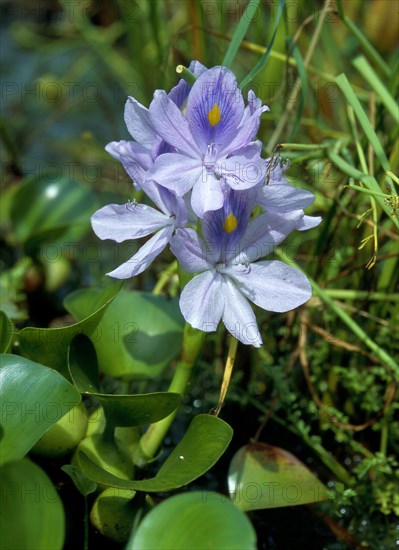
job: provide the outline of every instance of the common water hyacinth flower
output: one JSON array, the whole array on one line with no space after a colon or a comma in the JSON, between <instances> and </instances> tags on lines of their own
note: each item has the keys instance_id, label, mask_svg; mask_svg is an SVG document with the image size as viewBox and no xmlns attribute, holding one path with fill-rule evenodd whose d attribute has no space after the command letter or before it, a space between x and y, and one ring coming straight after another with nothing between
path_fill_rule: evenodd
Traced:
<instances>
[{"instance_id":1,"label":"common water hyacinth flower","mask_svg":"<svg viewBox=\"0 0 399 550\"><path fill-rule=\"evenodd\" d=\"M180 307L184 317L192 326L205 332L215 331L221 319L231 334L243 343L260 347L262 342L255 316L248 300L268 311L285 312L300 306L311 297L311 287L305 275L298 270L279 261L257 261L269 254L293 230L299 225L303 217L303 213L296 211L282 215L271 214L266 212L250 221L250 214L255 201L251 193L229 191L226 195L223 207L216 211L208 212L204 217L202 226L203 240L192 228L178 229L170 244L172 251L178 259L183 269L189 273L198 273L183 289L180 300Z\"/></svg>"},{"instance_id":2,"label":"common water hyacinth flower","mask_svg":"<svg viewBox=\"0 0 399 550\"><path fill-rule=\"evenodd\" d=\"M219 209L223 206L224 196L228 189L245 190L257 186L266 178L266 161L260 157L261 143L254 140L259 127L261 114L269 108L262 105L253 92L249 93L249 104L246 108L234 74L226 67L215 67L206 71L196 80L188 96L185 116L163 90L156 91L150 109L151 120L158 134L178 151L158 155L148 176L182 197L191 191L191 205L195 213L202 218L206 212Z\"/></svg>"},{"instance_id":3,"label":"common water hyacinth flower","mask_svg":"<svg viewBox=\"0 0 399 550\"><path fill-rule=\"evenodd\" d=\"M182 227L187 223L188 213L184 200L174 195L166 189L159 186L153 182L146 182L143 189L146 193L158 207L160 211L144 204L138 204L134 201L123 205L113 204L105 206L93 214L91 221L93 229L97 236L102 239L110 239L119 243L128 240L141 238L156 233L137 252L134 256L107 275L120 279L130 278L143 272L164 249L170 240L176 227Z\"/></svg>"},{"instance_id":4,"label":"common water hyacinth flower","mask_svg":"<svg viewBox=\"0 0 399 550\"><path fill-rule=\"evenodd\" d=\"M262 341L251 302L268 311L285 312L300 306L311 297L311 289L308 280L301 272L279 261L262 261L293 230L309 229L320 223L320 218L305 215L303 210L315 200L312 193L292 187L284 177L285 166L279 161L261 159L261 144L256 138L261 116L267 108L250 90L246 107L233 73L225 67L206 68L195 61L189 67L198 77L192 87L182 80L169 94L161 90L156 91L148 110L131 97L126 104L125 119L128 129L136 141L111 142L106 149L122 162L135 183L158 208L134 202L121 205L114 204L103 207L92 216L92 228L101 239L111 239L117 242L151 236L132 258L107 274L116 278L130 278L143 272L168 244L184 270L195 275L184 288L180 300L181 311L189 325L206 332L215 331L221 321L239 341L259 347ZM255 207L264 211L252 219ZM202 237L196 229L201 227Z\"/></svg>"}]
</instances>

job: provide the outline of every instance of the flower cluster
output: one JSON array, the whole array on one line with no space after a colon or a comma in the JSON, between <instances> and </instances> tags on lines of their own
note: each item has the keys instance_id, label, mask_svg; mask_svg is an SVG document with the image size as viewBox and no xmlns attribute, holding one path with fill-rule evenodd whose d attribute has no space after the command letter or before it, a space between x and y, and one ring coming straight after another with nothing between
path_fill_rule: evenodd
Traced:
<instances>
[{"instance_id":1,"label":"flower cluster","mask_svg":"<svg viewBox=\"0 0 399 550\"><path fill-rule=\"evenodd\" d=\"M92 216L93 231L102 239L111 239L118 242L152 235L132 258L108 274L121 279L133 277L146 269L168 244L184 270L195 275L181 292L180 305L183 316L193 327L206 332L215 331L221 319L232 334L242 342L259 347L262 342L254 313L248 300L268 311L285 312L300 306L311 297L311 289L308 280L301 272L279 261L261 261L294 230L305 230L320 224L320 218L305 215L303 210L315 200L313 194L293 187L285 180L280 162L261 158L261 142L256 140L261 114L269 109L250 90L246 106L234 74L228 69L221 66L208 69L195 60L188 69L198 78L192 86L182 80L168 93L158 89L148 109L129 96L125 109L126 125L134 140L111 142L105 149L120 161L131 178L136 189L141 189L156 207L132 202L122 205L114 204L103 207Z\"/></svg>"}]
</instances>

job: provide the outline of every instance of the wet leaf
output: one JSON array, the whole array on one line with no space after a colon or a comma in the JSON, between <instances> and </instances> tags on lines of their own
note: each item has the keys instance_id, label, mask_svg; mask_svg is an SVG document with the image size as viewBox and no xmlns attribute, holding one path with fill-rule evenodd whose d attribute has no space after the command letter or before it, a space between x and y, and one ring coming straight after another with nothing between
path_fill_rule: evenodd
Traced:
<instances>
[{"instance_id":1,"label":"wet leaf","mask_svg":"<svg viewBox=\"0 0 399 550\"><path fill-rule=\"evenodd\" d=\"M27 459L8 463L0 468L0 475L2 483L2 513L0 517L1 547L10 550L61 550L63 546L65 527L64 512L62 504L57 492L49 478L41 468Z\"/></svg>"},{"instance_id":2,"label":"wet leaf","mask_svg":"<svg viewBox=\"0 0 399 550\"><path fill-rule=\"evenodd\" d=\"M97 354L100 370L111 376L129 379L142 376L149 377L156 377L180 351L184 324L177 299L169 299L163 296L157 296L144 292L134 292L122 290L120 294L115 300L104 315L97 330L101 337L92 338ZM82 319L92 308L98 298L99 289L78 290L67 297L64 305L73 316L78 320Z\"/></svg>"},{"instance_id":3,"label":"wet leaf","mask_svg":"<svg viewBox=\"0 0 399 550\"><path fill-rule=\"evenodd\" d=\"M148 514L133 533L127 546L127 550L186 550L190 548L226 550L256 550L256 534L248 518L232 503L224 495L205 491L196 491L189 493L176 495L168 499L157 506Z\"/></svg>"},{"instance_id":4,"label":"wet leaf","mask_svg":"<svg viewBox=\"0 0 399 550\"><path fill-rule=\"evenodd\" d=\"M19 356L5 354L0 357L0 384L2 391L1 423L4 430L4 437L2 441L2 451L0 455L0 463L12 461L21 459L49 429L81 401L80 393L63 377L57 372L49 368Z\"/></svg>"}]
</instances>

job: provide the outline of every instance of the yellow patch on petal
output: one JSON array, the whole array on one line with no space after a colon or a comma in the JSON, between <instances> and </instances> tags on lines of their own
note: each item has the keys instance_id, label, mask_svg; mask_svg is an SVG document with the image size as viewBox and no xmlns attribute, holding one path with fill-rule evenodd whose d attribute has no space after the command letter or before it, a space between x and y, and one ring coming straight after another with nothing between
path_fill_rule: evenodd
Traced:
<instances>
[{"instance_id":1,"label":"yellow patch on petal","mask_svg":"<svg viewBox=\"0 0 399 550\"><path fill-rule=\"evenodd\" d=\"M237 219L233 214L229 214L226 218L223 226L226 232L230 234L231 233L237 228L238 223Z\"/></svg>"},{"instance_id":2,"label":"yellow patch on petal","mask_svg":"<svg viewBox=\"0 0 399 550\"><path fill-rule=\"evenodd\" d=\"M221 118L221 115L220 110L217 104L214 104L213 106L208 113L208 120L211 126L216 126L219 122Z\"/></svg>"}]
</instances>

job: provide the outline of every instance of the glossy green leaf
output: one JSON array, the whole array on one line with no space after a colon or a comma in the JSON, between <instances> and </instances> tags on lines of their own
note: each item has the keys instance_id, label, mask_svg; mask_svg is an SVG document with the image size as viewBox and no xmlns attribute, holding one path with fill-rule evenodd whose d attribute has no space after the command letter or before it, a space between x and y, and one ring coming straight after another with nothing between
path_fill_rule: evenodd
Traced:
<instances>
[{"instance_id":1,"label":"glossy green leaf","mask_svg":"<svg viewBox=\"0 0 399 550\"><path fill-rule=\"evenodd\" d=\"M1 467L0 474L2 485L2 511L0 518L1 548L7 550L61 550L63 546L65 529L64 510L60 499L56 490L48 477L40 467L26 459L9 463Z\"/></svg>"},{"instance_id":2,"label":"glossy green leaf","mask_svg":"<svg viewBox=\"0 0 399 550\"><path fill-rule=\"evenodd\" d=\"M31 450L32 455L53 458L59 458L68 456L75 450L79 443L86 435L88 424L87 410L83 402L81 402L74 407L47 431L34 446Z\"/></svg>"},{"instance_id":3,"label":"glossy green leaf","mask_svg":"<svg viewBox=\"0 0 399 550\"><path fill-rule=\"evenodd\" d=\"M86 496L96 491L97 487L97 484L88 479L80 470L76 465L72 464L66 464L60 468L70 477L73 482L75 486L82 495Z\"/></svg>"},{"instance_id":4,"label":"glossy green leaf","mask_svg":"<svg viewBox=\"0 0 399 550\"><path fill-rule=\"evenodd\" d=\"M102 407L99 407L91 416L89 420L89 428L85 437L80 443L73 457L73 464L79 471L86 484L95 480L87 476L80 466L80 458L83 454L102 471L104 470L118 479L127 480L132 480L134 473L133 454L140 441L140 431L135 427L117 427L114 429L114 425L106 426L104 413ZM103 488L109 486L101 481L95 481L95 484ZM83 487L79 484L77 488L81 491Z\"/></svg>"},{"instance_id":5,"label":"glossy green leaf","mask_svg":"<svg viewBox=\"0 0 399 550\"><path fill-rule=\"evenodd\" d=\"M5 354L0 356L0 385L2 391L1 423L4 430L4 435L0 457L0 463L21 459L34 445L46 431L72 409L81 399L80 393L63 377L57 372L49 368L19 356Z\"/></svg>"},{"instance_id":6,"label":"glossy green leaf","mask_svg":"<svg viewBox=\"0 0 399 550\"><path fill-rule=\"evenodd\" d=\"M134 466L132 458L132 454L140 439L141 434L137 427L123 428L119 427L109 430L104 434L106 426L104 411L100 405L90 416L86 436L80 443L74 454L72 461L73 470L67 472L73 480L79 491L83 494L88 494L87 492L93 485L97 487L97 483L87 477L81 470L78 459L80 453L84 453L93 462L98 466L118 477L127 480L132 479L134 472ZM106 488L100 483L100 488Z\"/></svg>"},{"instance_id":7,"label":"glossy green leaf","mask_svg":"<svg viewBox=\"0 0 399 550\"><path fill-rule=\"evenodd\" d=\"M77 323L64 327L47 329L28 327L20 331L17 335L21 348L23 354L27 355L32 360L45 362L48 366L58 370L68 377L67 360L68 347L73 338L78 334L84 334L88 336L93 340L102 340L101 330L99 326L100 321L109 305L110 305L124 284L121 282L107 287L100 292L96 303L98 309L89 311L87 316Z\"/></svg>"},{"instance_id":8,"label":"glossy green leaf","mask_svg":"<svg viewBox=\"0 0 399 550\"><path fill-rule=\"evenodd\" d=\"M101 471L105 470L110 475L122 480L131 480L134 473L134 467L130 452L127 444L123 441L105 438L102 434L93 434L83 439L80 443L73 457L73 464L81 470L83 475L103 488L109 486L100 479L95 479L86 472L81 466L81 458L84 457L92 464Z\"/></svg>"},{"instance_id":9,"label":"glossy green leaf","mask_svg":"<svg viewBox=\"0 0 399 550\"><path fill-rule=\"evenodd\" d=\"M87 393L94 392L98 394L100 387L97 356L93 344L89 338L84 334L78 333L71 341L68 351L68 365L69 373L73 382L79 391L83 393Z\"/></svg>"},{"instance_id":10,"label":"glossy green leaf","mask_svg":"<svg viewBox=\"0 0 399 550\"><path fill-rule=\"evenodd\" d=\"M64 240L76 239L87 231L90 226L90 216L97 208L95 195L90 189L65 177L32 177L25 181L18 189L13 196L10 214L15 234L19 241L26 242L33 238L36 246L42 241L53 242L62 236Z\"/></svg>"},{"instance_id":11,"label":"glossy green leaf","mask_svg":"<svg viewBox=\"0 0 399 550\"><path fill-rule=\"evenodd\" d=\"M137 426L156 422L168 416L178 407L181 401L181 394L170 392L153 392L155 393L126 395L92 394L103 406L107 422L113 426L124 427Z\"/></svg>"},{"instance_id":12,"label":"glossy green leaf","mask_svg":"<svg viewBox=\"0 0 399 550\"><path fill-rule=\"evenodd\" d=\"M74 316L77 321L80 321L87 317L93 311L95 311L101 307L101 299L102 289L97 287L95 288L90 288L77 290L67 295L67 296L64 300L64 307Z\"/></svg>"},{"instance_id":13,"label":"glossy green leaf","mask_svg":"<svg viewBox=\"0 0 399 550\"><path fill-rule=\"evenodd\" d=\"M87 477L103 486L116 487L150 492L169 491L186 485L201 476L213 466L225 451L232 437L233 432L231 427L217 416L202 414L194 418L183 438L169 456L154 478L143 480L124 481L97 466L82 453L79 453L79 465Z\"/></svg>"},{"instance_id":14,"label":"glossy green leaf","mask_svg":"<svg viewBox=\"0 0 399 550\"><path fill-rule=\"evenodd\" d=\"M256 533L247 516L242 512L222 494L204 491L194 491L194 492L176 495L164 501L149 512L136 530L134 530L127 546L127 550L186 550L190 548L197 549L238 550L256 550Z\"/></svg>"},{"instance_id":15,"label":"glossy green leaf","mask_svg":"<svg viewBox=\"0 0 399 550\"><path fill-rule=\"evenodd\" d=\"M12 342L14 329L13 328L13 324L4 311L0 311L0 353L6 353L10 347Z\"/></svg>"},{"instance_id":16,"label":"glossy green leaf","mask_svg":"<svg viewBox=\"0 0 399 550\"><path fill-rule=\"evenodd\" d=\"M136 425L131 427L116 427L114 432L115 440L120 444L125 445L129 453L132 457L136 450L139 445L141 437L141 431Z\"/></svg>"},{"instance_id":17,"label":"glossy green leaf","mask_svg":"<svg viewBox=\"0 0 399 550\"><path fill-rule=\"evenodd\" d=\"M181 400L180 394L169 392L160 392L144 394L123 395L103 394L95 390L99 387L97 359L94 346L89 338L83 334L79 334L72 340L68 354L68 362L69 371L72 380L80 392L88 394L95 398L103 407L108 427L127 427L148 424L158 421L170 415L178 406Z\"/></svg>"},{"instance_id":18,"label":"glossy green leaf","mask_svg":"<svg viewBox=\"0 0 399 550\"><path fill-rule=\"evenodd\" d=\"M110 539L120 543L126 543L128 539L135 521L149 511L151 507L150 499L143 494L130 490L125 490L113 488L107 488L99 495L93 505L90 515L91 522L96 529L103 535Z\"/></svg>"},{"instance_id":19,"label":"glossy green leaf","mask_svg":"<svg viewBox=\"0 0 399 550\"><path fill-rule=\"evenodd\" d=\"M327 489L307 467L292 454L280 448L262 443L254 443L242 447L234 456L229 467L228 482L231 498L240 509L245 511L307 504L327 499L328 495Z\"/></svg>"},{"instance_id":20,"label":"glossy green leaf","mask_svg":"<svg viewBox=\"0 0 399 550\"><path fill-rule=\"evenodd\" d=\"M122 290L104 315L97 330L101 337L91 338L95 346L100 370L114 377L122 377L129 379L140 376L151 377L156 377L180 351L184 321L179 308L178 300L143 292L130 292ZM98 289L91 289L77 291L69 295L65 301L65 306L72 315L78 320L82 319L93 306L98 298Z\"/></svg>"}]
</instances>

